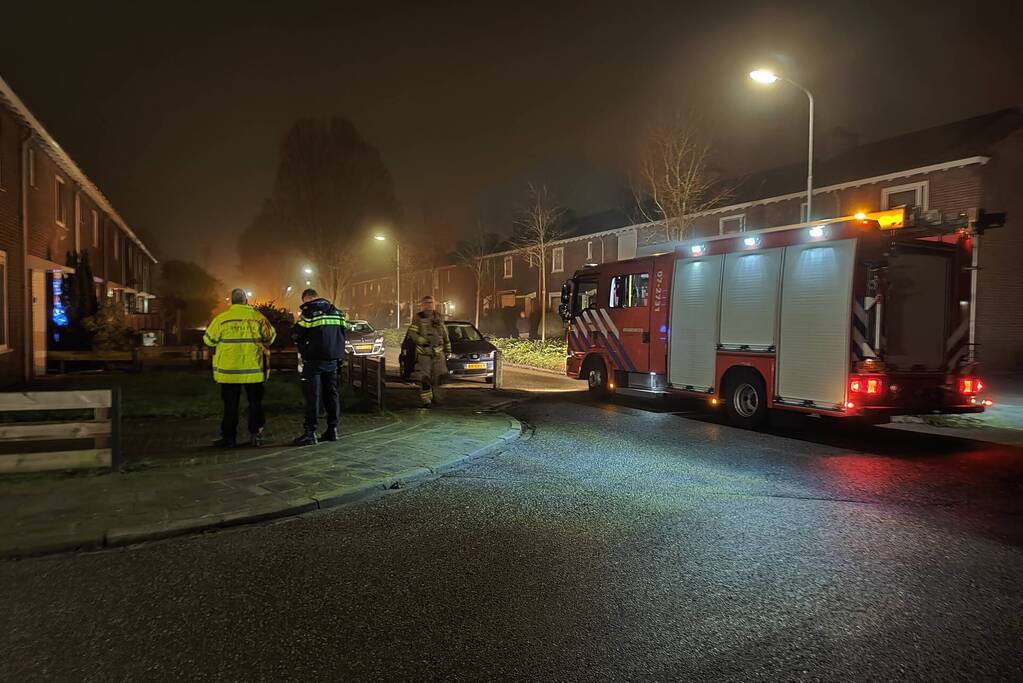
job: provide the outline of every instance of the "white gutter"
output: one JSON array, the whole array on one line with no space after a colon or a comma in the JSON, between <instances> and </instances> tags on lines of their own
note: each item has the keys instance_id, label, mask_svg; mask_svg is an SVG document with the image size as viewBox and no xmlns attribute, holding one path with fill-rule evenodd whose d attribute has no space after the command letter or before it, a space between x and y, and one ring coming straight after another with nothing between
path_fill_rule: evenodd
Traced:
<instances>
[{"instance_id":1,"label":"white gutter","mask_svg":"<svg viewBox=\"0 0 1023 683\"><path fill-rule=\"evenodd\" d=\"M31 128L43 145L51 159L69 176L74 179L92 200L111 217L124 232L154 263L158 262L134 231L126 223L99 189L85 174L47 131L5 81L0 77L0 99L5 100L15 115Z\"/></svg>"}]
</instances>

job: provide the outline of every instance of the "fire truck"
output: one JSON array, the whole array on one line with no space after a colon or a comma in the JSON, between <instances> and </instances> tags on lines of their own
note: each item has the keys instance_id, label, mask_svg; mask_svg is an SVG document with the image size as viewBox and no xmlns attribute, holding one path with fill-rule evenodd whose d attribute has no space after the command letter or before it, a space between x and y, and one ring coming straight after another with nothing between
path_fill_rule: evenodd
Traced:
<instances>
[{"instance_id":1,"label":"fire truck","mask_svg":"<svg viewBox=\"0 0 1023 683\"><path fill-rule=\"evenodd\" d=\"M978 240L984 229L1001 225L1005 214L962 216L948 222L899 209L684 241L662 253L582 268L563 286L560 313L567 326L567 375L587 382L590 393L602 399L614 393L654 397L672 394L701 398L713 407L723 407L733 425L757 427L776 409L877 423L899 414L976 413L988 406L974 353Z\"/></svg>"}]
</instances>

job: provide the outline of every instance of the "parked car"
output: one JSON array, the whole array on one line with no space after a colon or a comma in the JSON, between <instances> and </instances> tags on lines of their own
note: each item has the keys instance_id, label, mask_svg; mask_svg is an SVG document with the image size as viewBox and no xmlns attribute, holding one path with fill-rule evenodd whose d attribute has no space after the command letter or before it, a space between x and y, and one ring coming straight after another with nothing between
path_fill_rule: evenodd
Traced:
<instances>
[{"instance_id":1,"label":"parked car","mask_svg":"<svg viewBox=\"0 0 1023 683\"><path fill-rule=\"evenodd\" d=\"M496 348L493 344L486 340L476 327L467 321L445 321L451 345L451 352L447 356L448 373L455 377L481 377L491 384L494 379L494 363ZM406 333L399 359L403 379L410 379L414 369L415 347Z\"/></svg>"},{"instance_id":2,"label":"parked car","mask_svg":"<svg viewBox=\"0 0 1023 683\"><path fill-rule=\"evenodd\" d=\"M349 320L346 332L346 353L353 355L378 358L384 356L384 339L371 324L363 320Z\"/></svg>"}]
</instances>

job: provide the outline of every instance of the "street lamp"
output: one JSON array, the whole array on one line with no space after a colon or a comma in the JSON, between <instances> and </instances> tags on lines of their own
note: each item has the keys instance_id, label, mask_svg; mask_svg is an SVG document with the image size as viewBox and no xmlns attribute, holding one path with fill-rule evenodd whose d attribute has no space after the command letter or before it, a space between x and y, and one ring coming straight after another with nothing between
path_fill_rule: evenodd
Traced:
<instances>
[{"instance_id":1,"label":"street lamp","mask_svg":"<svg viewBox=\"0 0 1023 683\"><path fill-rule=\"evenodd\" d=\"M396 263L396 328L401 328L400 311L401 302L400 293L400 243L395 239ZM373 238L377 241L384 242L388 238L383 234L376 234Z\"/></svg>"},{"instance_id":2,"label":"street lamp","mask_svg":"<svg viewBox=\"0 0 1023 683\"><path fill-rule=\"evenodd\" d=\"M303 269L303 273L307 275L312 275L313 271L312 267L307 265Z\"/></svg>"},{"instance_id":3,"label":"street lamp","mask_svg":"<svg viewBox=\"0 0 1023 683\"><path fill-rule=\"evenodd\" d=\"M812 188L813 166L813 138L814 116L814 100L810 90L788 78L780 76L769 70L758 69L750 72L749 76L753 81L766 85L771 85L780 80L788 83L802 90L808 98L809 104L808 162L807 185L807 205L806 220L810 222L812 215Z\"/></svg>"}]
</instances>

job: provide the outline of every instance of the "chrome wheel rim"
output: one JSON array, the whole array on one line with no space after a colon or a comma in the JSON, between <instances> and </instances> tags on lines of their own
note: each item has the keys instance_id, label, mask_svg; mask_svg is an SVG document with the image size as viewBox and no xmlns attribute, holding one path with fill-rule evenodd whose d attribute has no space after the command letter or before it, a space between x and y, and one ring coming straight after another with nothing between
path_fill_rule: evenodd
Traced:
<instances>
[{"instance_id":1,"label":"chrome wheel rim","mask_svg":"<svg viewBox=\"0 0 1023 683\"><path fill-rule=\"evenodd\" d=\"M757 411L759 404L759 396L756 388L746 382L737 388L733 396L733 406L737 414L745 418L752 417Z\"/></svg>"}]
</instances>

